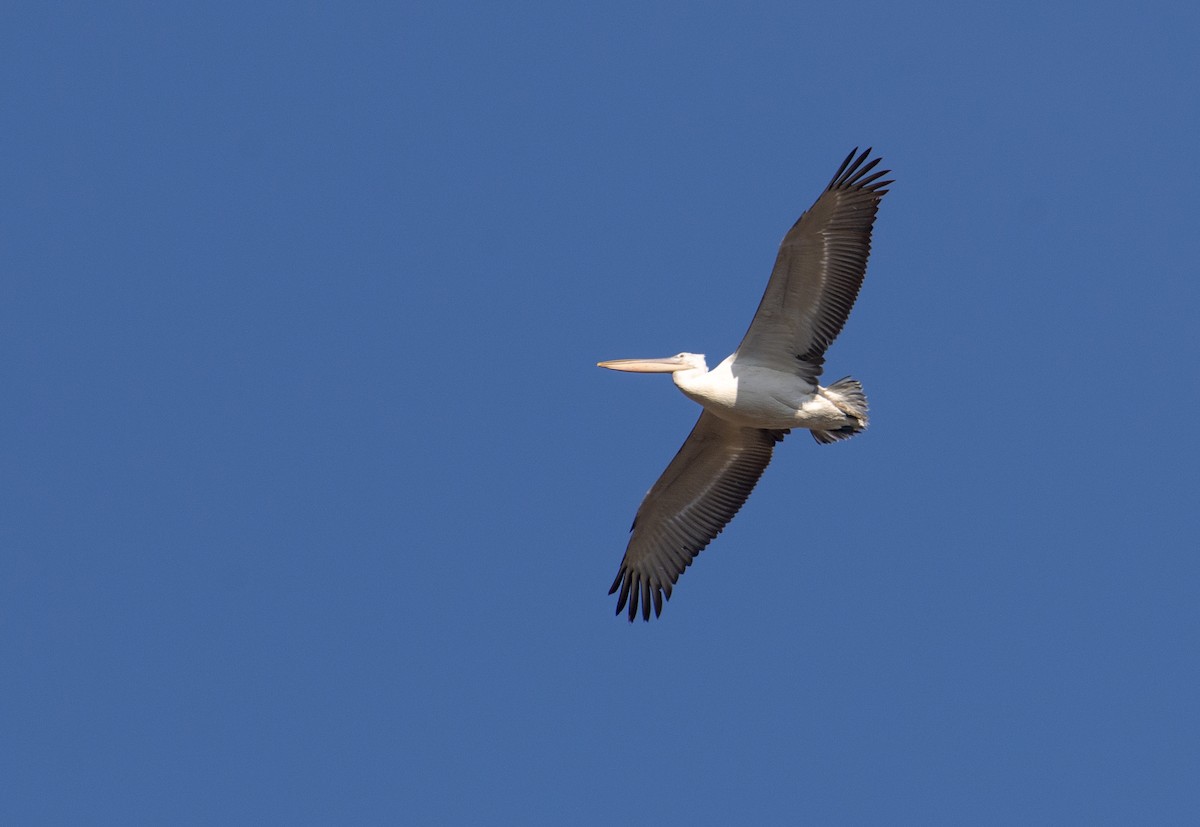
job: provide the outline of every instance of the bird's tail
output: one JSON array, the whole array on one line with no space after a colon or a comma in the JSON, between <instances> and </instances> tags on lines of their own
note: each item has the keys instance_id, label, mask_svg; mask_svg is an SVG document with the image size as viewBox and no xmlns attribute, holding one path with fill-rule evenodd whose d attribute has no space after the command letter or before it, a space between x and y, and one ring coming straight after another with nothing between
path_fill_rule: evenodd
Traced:
<instances>
[{"instance_id":1,"label":"bird's tail","mask_svg":"<svg viewBox=\"0 0 1200 827\"><path fill-rule=\"evenodd\" d=\"M833 430L811 430L813 437L819 444L828 444L849 438L865 430L868 424L868 404L861 383L850 377L844 377L823 390L823 395L850 418L856 422Z\"/></svg>"}]
</instances>

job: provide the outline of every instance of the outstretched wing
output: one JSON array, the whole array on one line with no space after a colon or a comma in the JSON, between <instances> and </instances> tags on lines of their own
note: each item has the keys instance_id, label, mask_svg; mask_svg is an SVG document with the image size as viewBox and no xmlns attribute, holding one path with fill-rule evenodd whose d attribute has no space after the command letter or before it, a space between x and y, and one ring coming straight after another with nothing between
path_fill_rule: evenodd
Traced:
<instances>
[{"instance_id":1,"label":"outstretched wing","mask_svg":"<svg viewBox=\"0 0 1200 827\"><path fill-rule=\"evenodd\" d=\"M616 614L628 605L628 620L634 621L640 602L643 620L649 620L652 601L656 617L661 613L664 593L669 600L673 584L698 553L717 536L743 505L770 461L775 443L781 441L787 432L738 427L704 411L682 447L641 503L633 524L631 538L609 594L620 591Z\"/></svg>"},{"instance_id":2,"label":"outstretched wing","mask_svg":"<svg viewBox=\"0 0 1200 827\"><path fill-rule=\"evenodd\" d=\"M881 180L890 170L872 171L881 159L868 160L870 148L856 156L857 149L850 153L826 189L809 210L802 215L783 239L769 283L753 320L734 357L739 362L766 366L800 375L814 383L822 371L825 351L839 334L858 295L865 274L870 247L872 227L880 201L892 180Z\"/></svg>"}]
</instances>

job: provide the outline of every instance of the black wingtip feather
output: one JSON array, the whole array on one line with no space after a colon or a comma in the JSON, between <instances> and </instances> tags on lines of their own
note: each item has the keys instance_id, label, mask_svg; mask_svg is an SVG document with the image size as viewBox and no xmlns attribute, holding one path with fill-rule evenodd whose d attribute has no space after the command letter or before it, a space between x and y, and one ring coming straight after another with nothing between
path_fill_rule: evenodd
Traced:
<instances>
[{"instance_id":1,"label":"black wingtip feather","mask_svg":"<svg viewBox=\"0 0 1200 827\"><path fill-rule=\"evenodd\" d=\"M877 180L890 173L888 169L882 170L869 174L883 160L880 156L865 162L872 151L870 146L860 154L857 147L849 153L825 189L858 189L871 191L881 196L888 191L881 189L894 182Z\"/></svg>"},{"instance_id":2,"label":"black wingtip feather","mask_svg":"<svg viewBox=\"0 0 1200 827\"><path fill-rule=\"evenodd\" d=\"M617 578L609 592L610 595L614 593L620 584L621 589L616 608L615 615L620 616L629 598L632 581L632 574L623 568L618 573ZM632 622L632 617L633 607L631 607L631 615L630 619ZM636 596L635 601L636 606Z\"/></svg>"},{"instance_id":3,"label":"black wingtip feather","mask_svg":"<svg viewBox=\"0 0 1200 827\"><path fill-rule=\"evenodd\" d=\"M655 617L661 617L664 603L670 600L672 591L672 584L668 581L661 583L653 583L649 578L637 575L634 571L622 567L608 592L609 596L620 590L614 615L619 616L626 610L630 623L635 621L640 607L643 620L649 621L651 608Z\"/></svg>"},{"instance_id":4,"label":"black wingtip feather","mask_svg":"<svg viewBox=\"0 0 1200 827\"><path fill-rule=\"evenodd\" d=\"M850 165L859 149L856 146L847 156L840 166L825 189L832 189L838 180ZM868 148L867 152L871 151Z\"/></svg>"}]
</instances>

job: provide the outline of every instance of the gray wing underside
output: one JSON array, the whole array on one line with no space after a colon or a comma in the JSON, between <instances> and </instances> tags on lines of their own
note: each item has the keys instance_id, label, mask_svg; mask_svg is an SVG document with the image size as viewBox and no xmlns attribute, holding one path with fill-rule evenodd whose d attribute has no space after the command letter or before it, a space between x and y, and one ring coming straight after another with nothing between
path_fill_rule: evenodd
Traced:
<instances>
[{"instance_id":1,"label":"gray wing underside","mask_svg":"<svg viewBox=\"0 0 1200 827\"><path fill-rule=\"evenodd\" d=\"M609 594L620 591L616 613L628 606L629 621L634 621L640 604L644 621L650 618L651 602L656 616L661 613L664 596L669 600L673 584L701 550L720 533L745 502L772 458L774 444L782 440L787 432L738 427L704 411L680 450L645 497L634 520L630 541Z\"/></svg>"},{"instance_id":2,"label":"gray wing underside","mask_svg":"<svg viewBox=\"0 0 1200 827\"><path fill-rule=\"evenodd\" d=\"M889 170L872 171L881 159L868 160L870 148L856 156L857 148L847 157L825 191L787 233L781 245L768 285L754 318L734 357L738 361L796 373L813 382L821 375L826 350L841 331L861 288L870 250L872 228L881 199L892 180L881 180Z\"/></svg>"}]
</instances>

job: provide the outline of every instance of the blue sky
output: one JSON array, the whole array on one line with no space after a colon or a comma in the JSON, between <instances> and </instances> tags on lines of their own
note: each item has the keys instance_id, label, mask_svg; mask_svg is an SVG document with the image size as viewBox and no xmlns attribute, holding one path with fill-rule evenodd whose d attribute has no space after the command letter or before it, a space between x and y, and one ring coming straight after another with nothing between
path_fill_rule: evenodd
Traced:
<instances>
[{"instance_id":1,"label":"blue sky","mask_svg":"<svg viewBox=\"0 0 1200 827\"><path fill-rule=\"evenodd\" d=\"M1187 824L1200 806L1200 612L1197 270L1199 12L1179 4L788 4L7 4L0 13L0 64L6 119L0 210L3 518L0 522L0 624L5 824L573 824ZM629 626L607 596L638 501L688 433L698 410L665 379L598 371L596 360L703 351L713 364L736 346L759 300L780 238L853 147L872 145L893 171L861 300L827 359L827 378L856 375L872 400L871 430L832 448L789 437L743 512L683 577L661 620Z\"/></svg>"}]
</instances>

